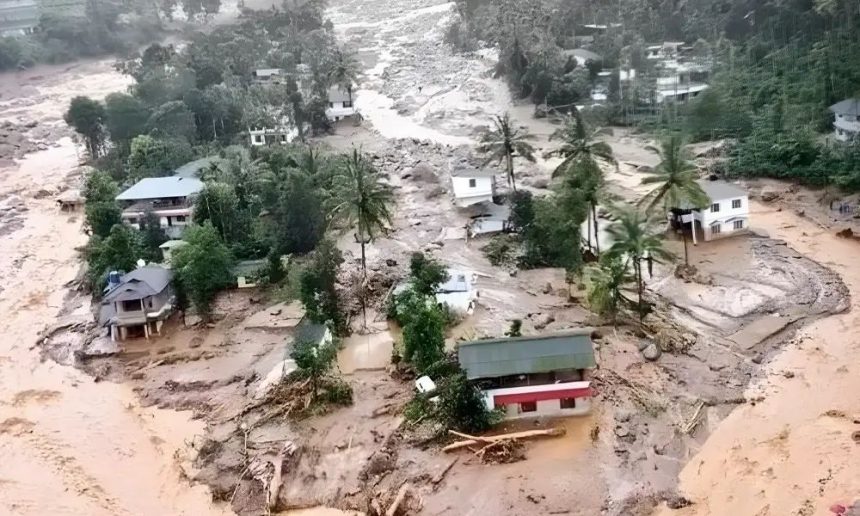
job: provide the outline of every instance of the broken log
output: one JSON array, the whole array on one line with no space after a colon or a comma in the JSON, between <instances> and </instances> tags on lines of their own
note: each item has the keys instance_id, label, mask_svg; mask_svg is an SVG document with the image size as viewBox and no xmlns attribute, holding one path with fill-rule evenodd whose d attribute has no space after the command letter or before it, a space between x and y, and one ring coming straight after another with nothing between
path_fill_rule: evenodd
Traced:
<instances>
[{"instance_id":1,"label":"broken log","mask_svg":"<svg viewBox=\"0 0 860 516\"><path fill-rule=\"evenodd\" d=\"M386 516L395 516L400 505L401 505L405 498L409 489L409 483L404 483L399 490L394 501L389 507L386 512Z\"/></svg>"},{"instance_id":2,"label":"broken log","mask_svg":"<svg viewBox=\"0 0 860 516\"><path fill-rule=\"evenodd\" d=\"M691 434L698 424L701 416L702 415L702 411L705 405L705 401L700 401L697 405L697 407L693 415L682 427L682 432L687 435Z\"/></svg>"},{"instance_id":3,"label":"broken log","mask_svg":"<svg viewBox=\"0 0 860 516\"><path fill-rule=\"evenodd\" d=\"M439 484L444 478L451 468L459 461L459 457L449 462L443 469L443 470L438 473L431 479L431 484L435 485Z\"/></svg>"},{"instance_id":4,"label":"broken log","mask_svg":"<svg viewBox=\"0 0 860 516\"><path fill-rule=\"evenodd\" d=\"M456 442L444 447L443 452L448 452L463 448L477 445L483 443L488 445L499 441L521 439L529 439L537 437L557 437L565 435L565 428L552 428L550 429L525 431L492 436L478 437L451 431L449 433L462 437L466 436L466 440Z\"/></svg>"}]
</instances>

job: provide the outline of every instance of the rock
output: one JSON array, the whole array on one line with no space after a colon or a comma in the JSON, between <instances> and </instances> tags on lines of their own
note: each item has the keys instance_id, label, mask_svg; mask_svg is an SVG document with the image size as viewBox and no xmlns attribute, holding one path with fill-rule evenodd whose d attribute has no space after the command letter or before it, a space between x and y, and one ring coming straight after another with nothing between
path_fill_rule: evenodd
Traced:
<instances>
[{"instance_id":1,"label":"rock","mask_svg":"<svg viewBox=\"0 0 860 516\"><path fill-rule=\"evenodd\" d=\"M625 423L630 421L632 417L632 412L625 410L619 410L615 415L615 419L620 422Z\"/></svg>"},{"instance_id":2,"label":"rock","mask_svg":"<svg viewBox=\"0 0 860 516\"><path fill-rule=\"evenodd\" d=\"M766 190L762 192L761 196L761 200L764 202L771 202L776 200L779 198L779 194L776 192L772 190Z\"/></svg>"},{"instance_id":3,"label":"rock","mask_svg":"<svg viewBox=\"0 0 860 516\"><path fill-rule=\"evenodd\" d=\"M649 173L653 173L654 169L653 167L646 165L641 165L636 168L636 169L638 173L649 174Z\"/></svg>"},{"instance_id":4,"label":"rock","mask_svg":"<svg viewBox=\"0 0 860 516\"><path fill-rule=\"evenodd\" d=\"M623 438L629 436L630 432L629 428L625 425L617 425L614 431L615 435L619 438Z\"/></svg>"},{"instance_id":5,"label":"rock","mask_svg":"<svg viewBox=\"0 0 860 516\"><path fill-rule=\"evenodd\" d=\"M598 330L593 330L591 336L591 340L595 341L603 339L603 333Z\"/></svg>"},{"instance_id":6,"label":"rock","mask_svg":"<svg viewBox=\"0 0 860 516\"><path fill-rule=\"evenodd\" d=\"M200 316L192 314L186 314L184 318L184 322L186 327L192 327L197 325L201 323L202 319Z\"/></svg>"},{"instance_id":7,"label":"rock","mask_svg":"<svg viewBox=\"0 0 860 516\"><path fill-rule=\"evenodd\" d=\"M541 314L534 318L533 324L536 330L540 330L544 329L544 328L556 320L552 314Z\"/></svg>"},{"instance_id":8,"label":"rock","mask_svg":"<svg viewBox=\"0 0 860 516\"><path fill-rule=\"evenodd\" d=\"M646 348L642 350L642 356L647 360L652 362L657 360L661 357L662 353L661 349L654 343L650 343Z\"/></svg>"},{"instance_id":9,"label":"rock","mask_svg":"<svg viewBox=\"0 0 860 516\"><path fill-rule=\"evenodd\" d=\"M553 290L552 284L551 283L547 283L542 290L542 293L545 294L550 294Z\"/></svg>"},{"instance_id":10,"label":"rock","mask_svg":"<svg viewBox=\"0 0 860 516\"><path fill-rule=\"evenodd\" d=\"M784 378L789 379L791 379L795 377L795 373L791 371L787 371L783 373Z\"/></svg>"},{"instance_id":11,"label":"rock","mask_svg":"<svg viewBox=\"0 0 860 516\"><path fill-rule=\"evenodd\" d=\"M853 232L852 228L849 227L837 232L835 236L842 238L852 238L853 236Z\"/></svg>"},{"instance_id":12,"label":"rock","mask_svg":"<svg viewBox=\"0 0 860 516\"><path fill-rule=\"evenodd\" d=\"M396 260L388 258L385 262L388 267L395 267L399 264L398 263Z\"/></svg>"},{"instance_id":13,"label":"rock","mask_svg":"<svg viewBox=\"0 0 860 516\"><path fill-rule=\"evenodd\" d=\"M547 189L549 186L549 180L546 178L536 178L532 180L530 185L535 188L542 189Z\"/></svg>"},{"instance_id":14,"label":"rock","mask_svg":"<svg viewBox=\"0 0 860 516\"><path fill-rule=\"evenodd\" d=\"M805 215L805 210L801 208L799 208L795 210L795 214L800 217L804 217Z\"/></svg>"}]
</instances>

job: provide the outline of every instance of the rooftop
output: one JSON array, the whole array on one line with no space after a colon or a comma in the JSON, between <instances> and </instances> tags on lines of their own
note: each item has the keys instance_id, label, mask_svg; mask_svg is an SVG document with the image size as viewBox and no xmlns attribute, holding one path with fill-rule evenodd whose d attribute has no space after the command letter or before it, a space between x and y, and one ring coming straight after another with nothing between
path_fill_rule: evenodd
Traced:
<instances>
[{"instance_id":1,"label":"rooftop","mask_svg":"<svg viewBox=\"0 0 860 516\"><path fill-rule=\"evenodd\" d=\"M746 191L739 187L725 181L719 180L713 181L705 179L706 180L699 180L698 183L711 200L714 201L744 197L748 195Z\"/></svg>"},{"instance_id":2,"label":"rooftop","mask_svg":"<svg viewBox=\"0 0 860 516\"><path fill-rule=\"evenodd\" d=\"M852 99L847 99L833 105L829 109L833 112L841 115L860 116L860 98L850 98Z\"/></svg>"},{"instance_id":3,"label":"rooftop","mask_svg":"<svg viewBox=\"0 0 860 516\"><path fill-rule=\"evenodd\" d=\"M564 50L563 53L566 56L572 56L580 59L584 61L602 61L604 57L594 52L586 49L580 48Z\"/></svg>"},{"instance_id":4,"label":"rooftop","mask_svg":"<svg viewBox=\"0 0 860 516\"><path fill-rule=\"evenodd\" d=\"M201 181L195 178L188 178L176 176L168 177L144 178L133 186L117 196L116 200L121 201L131 201L185 197L195 194L202 190L204 185Z\"/></svg>"},{"instance_id":5,"label":"rooftop","mask_svg":"<svg viewBox=\"0 0 860 516\"><path fill-rule=\"evenodd\" d=\"M592 368L596 366L591 339L592 329L581 329L559 333L533 336L482 340L459 343L458 354L460 364L466 371L469 379L491 378L523 374L541 373L569 369L583 369Z\"/></svg>"},{"instance_id":6,"label":"rooftop","mask_svg":"<svg viewBox=\"0 0 860 516\"><path fill-rule=\"evenodd\" d=\"M158 294L164 290L169 284L172 278L173 274L170 270L159 266L150 266L141 267L121 277L119 284L104 296L103 301L107 302L111 302L140 299Z\"/></svg>"},{"instance_id":7,"label":"rooftop","mask_svg":"<svg viewBox=\"0 0 860 516\"><path fill-rule=\"evenodd\" d=\"M471 291L470 283L465 272L448 268L447 272L448 276L448 280L439 285L436 290L437 293L466 292Z\"/></svg>"},{"instance_id":8,"label":"rooftop","mask_svg":"<svg viewBox=\"0 0 860 516\"><path fill-rule=\"evenodd\" d=\"M294 342L309 342L319 345L323 340L327 331L327 327L324 325L311 322L308 318L303 318L302 320L296 328L295 333Z\"/></svg>"},{"instance_id":9,"label":"rooftop","mask_svg":"<svg viewBox=\"0 0 860 516\"><path fill-rule=\"evenodd\" d=\"M462 167L454 168L451 172L451 177L476 178L492 178L501 173L491 169L480 169L469 167Z\"/></svg>"}]
</instances>

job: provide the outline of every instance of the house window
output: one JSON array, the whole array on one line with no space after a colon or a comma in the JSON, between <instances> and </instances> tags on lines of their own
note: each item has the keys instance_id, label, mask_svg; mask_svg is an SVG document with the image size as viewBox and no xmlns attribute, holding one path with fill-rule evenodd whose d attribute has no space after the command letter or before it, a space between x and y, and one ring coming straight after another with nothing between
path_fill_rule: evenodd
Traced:
<instances>
[{"instance_id":1,"label":"house window","mask_svg":"<svg viewBox=\"0 0 860 516\"><path fill-rule=\"evenodd\" d=\"M560 408L563 409L572 409L576 408L576 402L575 398L561 398L560 401Z\"/></svg>"},{"instance_id":2,"label":"house window","mask_svg":"<svg viewBox=\"0 0 860 516\"><path fill-rule=\"evenodd\" d=\"M176 216L175 218L175 222L180 223L185 223L186 221L186 216Z\"/></svg>"},{"instance_id":3,"label":"house window","mask_svg":"<svg viewBox=\"0 0 860 516\"><path fill-rule=\"evenodd\" d=\"M135 223L136 225L138 221L137 218L133 217L129 217L131 218L128 218L128 223L134 225Z\"/></svg>"},{"instance_id":4,"label":"house window","mask_svg":"<svg viewBox=\"0 0 860 516\"><path fill-rule=\"evenodd\" d=\"M739 199L737 199L732 201L732 208L735 209L740 209L741 207L742 201Z\"/></svg>"},{"instance_id":5,"label":"house window","mask_svg":"<svg viewBox=\"0 0 860 516\"><path fill-rule=\"evenodd\" d=\"M348 100L343 102L343 107L346 108L352 108L353 106L353 102Z\"/></svg>"},{"instance_id":6,"label":"house window","mask_svg":"<svg viewBox=\"0 0 860 516\"><path fill-rule=\"evenodd\" d=\"M137 312L143 310L142 301L138 299L136 300L130 300L122 301L122 312Z\"/></svg>"},{"instance_id":7,"label":"house window","mask_svg":"<svg viewBox=\"0 0 860 516\"><path fill-rule=\"evenodd\" d=\"M715 203L711 205L711 211L715 213L720 211L720 205L719 203Z\"/></svg>"},{"instance_id":8,"label":"house window","mask_svg":"<svg viewBox=\"0 0 860 516\"><path fill-rule=\"evenodd\" d=\"M261 135L254 135L254 139L255 143L262 144L263 142L263 136Z\"/></svg>"},{"instance_id":9,"label":"house window","mask_svg":"<svg viewBox=\"0 0 860 516\"><path fill-rule=\"evenodd\" d=\"M471 188L475 188L476 186L476 179L472 178L473 179L469 179L469 187Z\"/></svg>"},{"instance_id":10,"label":"house window","mask_svg":"<svg viewBox=\"0 0 860 516\"><path fill-rule=\"evenodd\" d=\"M522 413L537 412L537 401L532 401L530 402L524 402L520 403L520 412Z\"/></svg>"},{"instance_id":11,"label":"house window","mask_svg":"<svg viewBox=\"0 0 860 516\"><path fill-rule=\"evenodd\" d=\"M734 220L733 226L734 230L740 230L744 228L744 224L743 220L736 220L735 222Z\"/></svg>"},{"instance_id":12,"label":"house window","mask_svg":"<svg viewBox=\"0 0 860 516\"><path fill-rule=\"evenodd\" d=\"M334 104L333 102L329 102L329 106L330 108L334 108Z\"/></svg>"},{"instance_id":13,"label":"house window","mask_svg":"<svg viewBox=\"0 0 860 516\"><path fill-rule=\"evenodd\" d=\"M721 233L721 226L720 224L716 224L711 226L711 234L713 235L717 235Z\"/></svg>"}]
</instances>

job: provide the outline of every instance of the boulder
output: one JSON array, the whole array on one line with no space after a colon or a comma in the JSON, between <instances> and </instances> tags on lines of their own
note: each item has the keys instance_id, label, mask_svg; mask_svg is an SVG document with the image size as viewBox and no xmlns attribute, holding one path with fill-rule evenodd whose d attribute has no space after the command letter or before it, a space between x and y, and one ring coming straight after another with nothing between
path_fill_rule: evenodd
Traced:
<instances>
[{"instance_id":1,"label":"boulder","mask_svg":"<svg viewBox=\"0 0 860 516\"><path fill-rule=\"evenodd\" d=\"M647 360L652 362L657 360L661 357L662 353L660 349L655 343L651 343L642 350L642 356Z\"/></svg>"},{"instance_id":2,"label":"boulder","mask_svg":"<svg viewBox=\"0 0 860 516\"><path fill-rule=\"evenodd\" d=\"M544 329L550 324L556 320L552 314L540 314L535 317L533 323L535 329L540 330Z\"/></svg>"},{"instance_id":3,"label":"boulder","mask_svg":"<svg viewBox=\"0 0 860 516\"><path fill-rule=\"evenodd\" d=\"M779 194L772 190L766 190L761 193L761 200L764 202L771 202L776 200L779 198Z\"/></svg>"}]
</instances>

